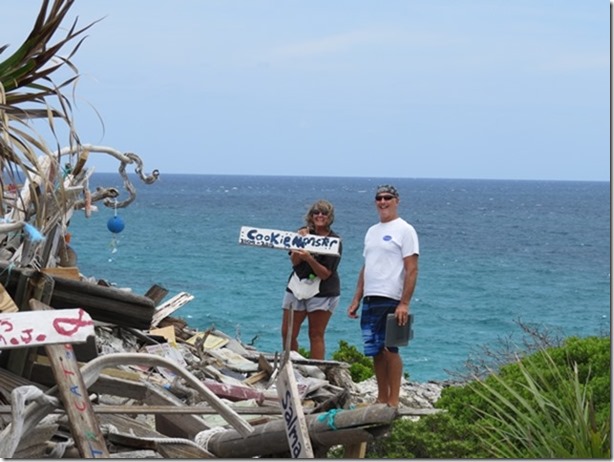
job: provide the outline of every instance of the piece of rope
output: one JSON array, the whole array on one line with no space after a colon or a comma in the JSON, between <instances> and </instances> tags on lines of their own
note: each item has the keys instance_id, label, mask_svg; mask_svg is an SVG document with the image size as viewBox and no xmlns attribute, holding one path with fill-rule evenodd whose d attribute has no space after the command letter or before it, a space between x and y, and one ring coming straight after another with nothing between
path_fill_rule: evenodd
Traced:
<instances>
[{"instance_id":1,"label":"piece of rope","mask_svg":"<svg viewBox=\"0 0 614 462\"><path fill-rule=\"evenodd\" d=\"M206 451L209 452L208 444L212 436L218 433L225 431L224 427L216 427L199 432L195 437L195 442L202 448Z\"/></svg>"},{"instance_id":2,"label":"piece of rope","mask_svg":"<svg viewBox=\"0 0 614 462\"><path fill-rule=\"evenodd\" d=\"M337 430L337 428L334 421L336 414L342 410L343 409L332 409L325 413L326 414L321 414L318 418L318 420L322 422L326 420L327 420L327 425L333 430Z\"/></svg>"}]
</instances>

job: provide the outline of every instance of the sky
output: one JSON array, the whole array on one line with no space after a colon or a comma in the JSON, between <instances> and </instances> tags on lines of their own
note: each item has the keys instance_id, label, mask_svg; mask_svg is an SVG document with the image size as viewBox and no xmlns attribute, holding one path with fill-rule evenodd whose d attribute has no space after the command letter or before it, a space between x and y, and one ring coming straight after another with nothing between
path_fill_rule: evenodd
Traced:
<instances>
[{"instance_id":1,"label":"sky","mask_svg":"<svg viewBox=\"0 0 614 462\"><path fill-rule=\"evenodd\" d=\"M82 142L135 153L143 160L144 172L176 173L431 178L520 179L610 181L611 97L610 1L601 0L344 0L76 0L63 25L96 23L72 60L81 74L75 91L74 120ZM43 1L13 0L4 4L0 44L10 46L0 57L1 62L19 47L30 31ZM100 173L117 171L119 162L105 154L91 154L87 163Z\"/></svg>"}]
</instances>

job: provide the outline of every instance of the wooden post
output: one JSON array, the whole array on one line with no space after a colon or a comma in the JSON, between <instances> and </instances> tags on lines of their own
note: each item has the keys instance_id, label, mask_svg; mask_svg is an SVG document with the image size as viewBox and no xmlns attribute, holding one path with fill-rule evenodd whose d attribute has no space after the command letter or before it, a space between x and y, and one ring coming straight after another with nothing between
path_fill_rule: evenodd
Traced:
<instances>
[{"instance_id":1,"label":"wooden post","mask_svg":"<svg viewBox=\"0 0 614 462\"><path fill-rule=\"evenodd\" d=\"M58 386L58 392L66 410L72 435L81 457L86 458L108 458L109 454L100 426L89 399L88 391L83 380L74 352L69 342L62 345L46 345L45 350L50 361L53 373ZM29 303L33 311L43 311L51 308L33 298ZM79 330L78 320L74 321L78 324L74 328Z\"/></svg>"},{"instance_id":2,"label":"wooden post","mask_svg":"<svg viewBox=\"0 0 614 462\"><path fill-rule=\"evenodd\" d=\"M277 392L282 406L282 412L286 431L286 435L292 458L313 458L314 455L304 414L292 365L290 358L291 342L293 331L293 321L294 311L291 303L289 310L287 333L285 341L283 362L276 383Z\"/></svg>"},{"instance_id":3,"label":"wooden post","mask_svg":"<svg viewBox=\"0 0 614 462\"><path fill-rule=\"evenodd\" d=\"M313 451L305 418L298 392L298 389L291 362L288 360L281 369L278 378L276 382L277 390L282 406L282 411L286 429L286 434L292 458L314 458Z\"/></svg>"},{"instance_id":4,"label":"wooden post","mask_svg":"<svg viewBox=\"0 0 614 462\"><path fill-rule=\"evenodd\" d=\"M164 298L169 292L167 289L157 284L153 284L143 296L150 298L154 303L154 305L159 305Z\"/></svg>"},{"instance_id":5,"label":"wooden post","mask_svg":"<svg viewBox=\"0 0 614 462\"><path fill-rule=\"evenodd\" d=\"M50 300L54 285L54 280L41 272L24 271L19 273L16 292L15 301L21 312L26 312L30 310L30 306L28 302L32 297L47 302ZM25 378L30 378L32 368L36 352L36 348L25 348L25 344L21 348L10 351L7 357L6 368L12 372Z\"/></svg>"},{"instance_id":6,"label":"wooden post","mask_svg":"<svg viewBox=\"0 0 614 462\"><path fill-rule=\"evenodd\" d=\"M344 458L349 459L361 459L365 458L366 453L367 443L365 442L359 442L361 443L356 443L344 446Z\"/></svg>"}]
</instances>

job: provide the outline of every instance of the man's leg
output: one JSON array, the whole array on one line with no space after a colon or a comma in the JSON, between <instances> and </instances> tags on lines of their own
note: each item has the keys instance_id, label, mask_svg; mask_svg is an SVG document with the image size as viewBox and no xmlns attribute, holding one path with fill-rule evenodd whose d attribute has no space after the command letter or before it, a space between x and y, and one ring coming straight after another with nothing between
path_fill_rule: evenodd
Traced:
<instances>
[{"instance_id":1,"label":"man's leg","mask_svg":"<svg viewBox=\"0 0 614 462\"><path fill-rule=\"evenodd\" d=\"M394 407L399 407L401 382L402 378L403 366L400 354L391 352L386 349L383 352L387 368L387 381L389 385L388 390L388 396L387 405Z\"/></svg>"},{"instance_id":2,"label":"man's leg","mask_svg":"<svg viewBox=\"0 0 614 462\"><path fill-rule=\"evenodd\" d=\"M388 368L385 355L386 351L384 349L379 353L373 357L374 369L377 383L378 393L376 403L388 403L389 397L389 391L388 374L387 370Z\"/></svg>"}]
</instances>

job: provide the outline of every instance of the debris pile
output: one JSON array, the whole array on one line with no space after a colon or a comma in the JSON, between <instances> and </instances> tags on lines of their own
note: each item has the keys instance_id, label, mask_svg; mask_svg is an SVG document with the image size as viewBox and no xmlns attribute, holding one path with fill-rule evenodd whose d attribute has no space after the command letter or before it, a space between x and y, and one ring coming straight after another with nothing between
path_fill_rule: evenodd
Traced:
<instances>
[{"instance_id":1,"label":"debris pile","mask_svg":"<svg viewBox=\"0 0 614 462\"><path fill-rule=\"evenodd\" d=\"M279 375L285 360L291 364L305 429L315 457L325 457L330 447L342 445L347 455L357 454L357 448L387 433L393 420L403 415L417 416L436 411L428 401L419 401L420 409L405 407L398 409L372 404L364 384L354 384L347 364L335 361L306 359L294 351L287 355L262 353L214 328L202 332L192 328L183 320L169 315L194 297L184 292L157 306L150 312L148 330L130 324L142 325L144 317L123 317L121 325L110 323L101 302L98 310L92 310L94 335L82 344L46 345L37 349L25 348L0 351L0 457L30 458L97 457L144 458L257 457L292 457L288 425L299 416L289 416L279 392ZM168 292L155 285L148 293L150 300L159 302ZM111 301L118 289L102 287ZM77 368L70 372L68 358L73 356ZM69 399L82 399L71 412ZM131 295L138 306L143 306L142 297ZM83 423L82 408L91 411ZM84 428L90 428L82 437L75 434ZM83 387L78 389L77 376L82 377ZM17 364L22 365L20 373L15 373ZM54 355L59 355L60 362L54 362ZM30 304L45 305L35 300ZM63 382L67 391L61 393Z\"/></svg>"}]
</instances>

